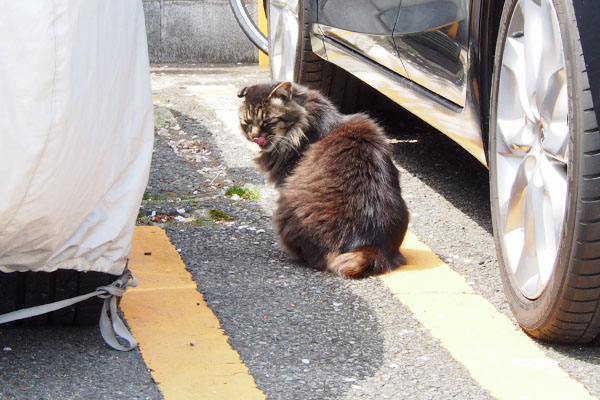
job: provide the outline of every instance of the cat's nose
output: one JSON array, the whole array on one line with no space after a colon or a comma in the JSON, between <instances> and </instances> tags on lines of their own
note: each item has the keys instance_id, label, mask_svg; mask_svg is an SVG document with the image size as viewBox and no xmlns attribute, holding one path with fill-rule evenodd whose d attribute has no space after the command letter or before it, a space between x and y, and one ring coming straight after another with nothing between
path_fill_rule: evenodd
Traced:
<instances>
[{"instance_id":1,"label":"cat's nose","mask_svg":"<svg viewBox=\"0 0 600 400\"><path fill-rule=\"evenodd\" d=\"M258 126L253 126L251 130L251 138L255 138L260 136L260 130Z\"/></svg>"}]
</instances>

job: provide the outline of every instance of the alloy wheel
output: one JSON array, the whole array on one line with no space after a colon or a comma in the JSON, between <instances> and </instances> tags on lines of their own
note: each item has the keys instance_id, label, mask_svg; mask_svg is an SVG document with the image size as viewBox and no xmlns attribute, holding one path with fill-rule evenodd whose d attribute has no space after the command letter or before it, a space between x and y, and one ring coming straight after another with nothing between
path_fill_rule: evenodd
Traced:
<instances>
[{"instance_id":1,"label":"alloy wheel","mask_svg":"<svg viewBox=\"0 0 600 400\"><path fill-rule=\"evenodd\" d=\"M502 54L497 109L496 157L497 161L496 174L500 215L500 233L507 266L522 294L529 299L537 299L546 287L554 270L567 208L569 139L568 102L567 81L564 56L558 20L551 0L519 0L510 19L505 46Z\"/></svg>"}]
</instances>

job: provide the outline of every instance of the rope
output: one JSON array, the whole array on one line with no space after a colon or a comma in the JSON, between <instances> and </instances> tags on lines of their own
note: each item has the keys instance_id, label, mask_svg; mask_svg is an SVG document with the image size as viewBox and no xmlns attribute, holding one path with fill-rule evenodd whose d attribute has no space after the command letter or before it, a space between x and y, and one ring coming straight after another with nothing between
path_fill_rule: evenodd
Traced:
<instances>
[{"instance_id":1,"label":"rope","mask_svg":"<svg viewBox=\"0 0 600 400\"><path fill-rule=\"evenodd\" d=\"M133 287L137 286L137 280L128 270L111 284L106 286L100 286L93 292L75 297L43 305L23 309L0 315L0 324L27 318L55 311L89 299L96 296L104 299L99 322L100 330L103 338L108 345L117 350L122 351L129 351L137 347L137 342L131 334L118 314L117 309L117 297L121 297L129 287ZM117 337L118 337L127 344L122 344Z\"/></svg>"}]
</instances>

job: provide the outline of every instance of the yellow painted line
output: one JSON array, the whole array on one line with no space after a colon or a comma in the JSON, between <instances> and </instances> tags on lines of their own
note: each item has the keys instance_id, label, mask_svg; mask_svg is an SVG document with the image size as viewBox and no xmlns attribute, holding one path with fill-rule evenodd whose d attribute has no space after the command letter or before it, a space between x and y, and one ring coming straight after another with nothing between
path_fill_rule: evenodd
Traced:
<instances>
[{"instance_id":1,"label":"yellow painted line","mask_svg":"<svg viewBox=\"0 0 600 400\"><path fill-rule=\"evenodd\" d=\"M264 399L265 395L257 388L253 378L239 356L228 344L227 338L214 314L207 306L176 250L163 230L157 227L136 227L130 254L129 267L138 280L138 287L130 289L124 296L120 305L133 335L137 339L143 357L166 400L177 399Z\"/></svg>"},{"instance_id":2,"label":"yellow painted line","mask_svg":"<svg viewBox=\"0 0 600 400\"><path fill-rule=\"evenodd\" d=\"M444 263L409 231L401 249L409 264L380 278L390 289L411 311L417 320L437 338L453 357L465 366L473 377L495 397L503 399L560 399L593 399L584 386L572 378L551 359L524 333L513 324L505 315L498 312L492 304L474 292L461 276Z\"/></svg>"},{"instance_id":3,"label":"yellow painted line","mask_svg":"<svg viewBox=\"0 0 600 400\"><path fill-rule=\"evenodd\" d=\"M264 5L263 1L258 0L258 25L259 29L263 34L267 35L268 29L267 25L267 21L266 10L264 9ZM259 67L262 69L269 69L269 56L259 50L258 52L259 58Z\"/></svg>"}]
</instances>

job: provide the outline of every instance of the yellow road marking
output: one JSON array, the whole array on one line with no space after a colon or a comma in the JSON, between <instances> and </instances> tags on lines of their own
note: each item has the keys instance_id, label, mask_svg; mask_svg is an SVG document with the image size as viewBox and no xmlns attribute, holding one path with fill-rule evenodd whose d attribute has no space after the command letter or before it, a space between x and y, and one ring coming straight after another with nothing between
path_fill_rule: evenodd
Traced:
<instances>
[{"instance_id":1,"label":"yellow road marking","mask_svg":"<svg viewBox=\"0 0 600 400\"><path fill-rule=\"evenodd\" d=\"M264 8L264 4L262 1L258 1L258 25L259 29L263 34L267 35L268 33L267 20L266 11ZM259 67L262 69L269 69L269 56L261 51L259 49L258 53L259 57Z\"/></svg>"},{"instance_id":2,"label":"yellow road marking","mask_svg":"<svg viewBox=\"0 0 600 400\"><path fill-rule=\"evenodd\" d=\"M484 298L474 292L461 275L452 270L409 231L401 249L409 264L380 278L401 301L409 308L420 323L428 329L433 336L437 338L453 357L464 365L475 379L495 397L503 399L594 399L583 385L573 379L552 360L545 355L532 340Z\"/></svg>"},{"instance_id":3,"label":"yellow road marking","mask_svg":"<svg viewBox=\"0 0 600 400\"><path fill-rule=\"evenodd\" d=\"M166 400L175 399L264 399L265 395L257 388L253 379L235 351L228 345L227 338L213 312L208 308L176 250L163 230L157 227L136 227L131 250L129 267L140 283L137 288L131 288L123 298L120 305L133 335L137 339L143 357Z\"/></svg>"}]
</instances>

